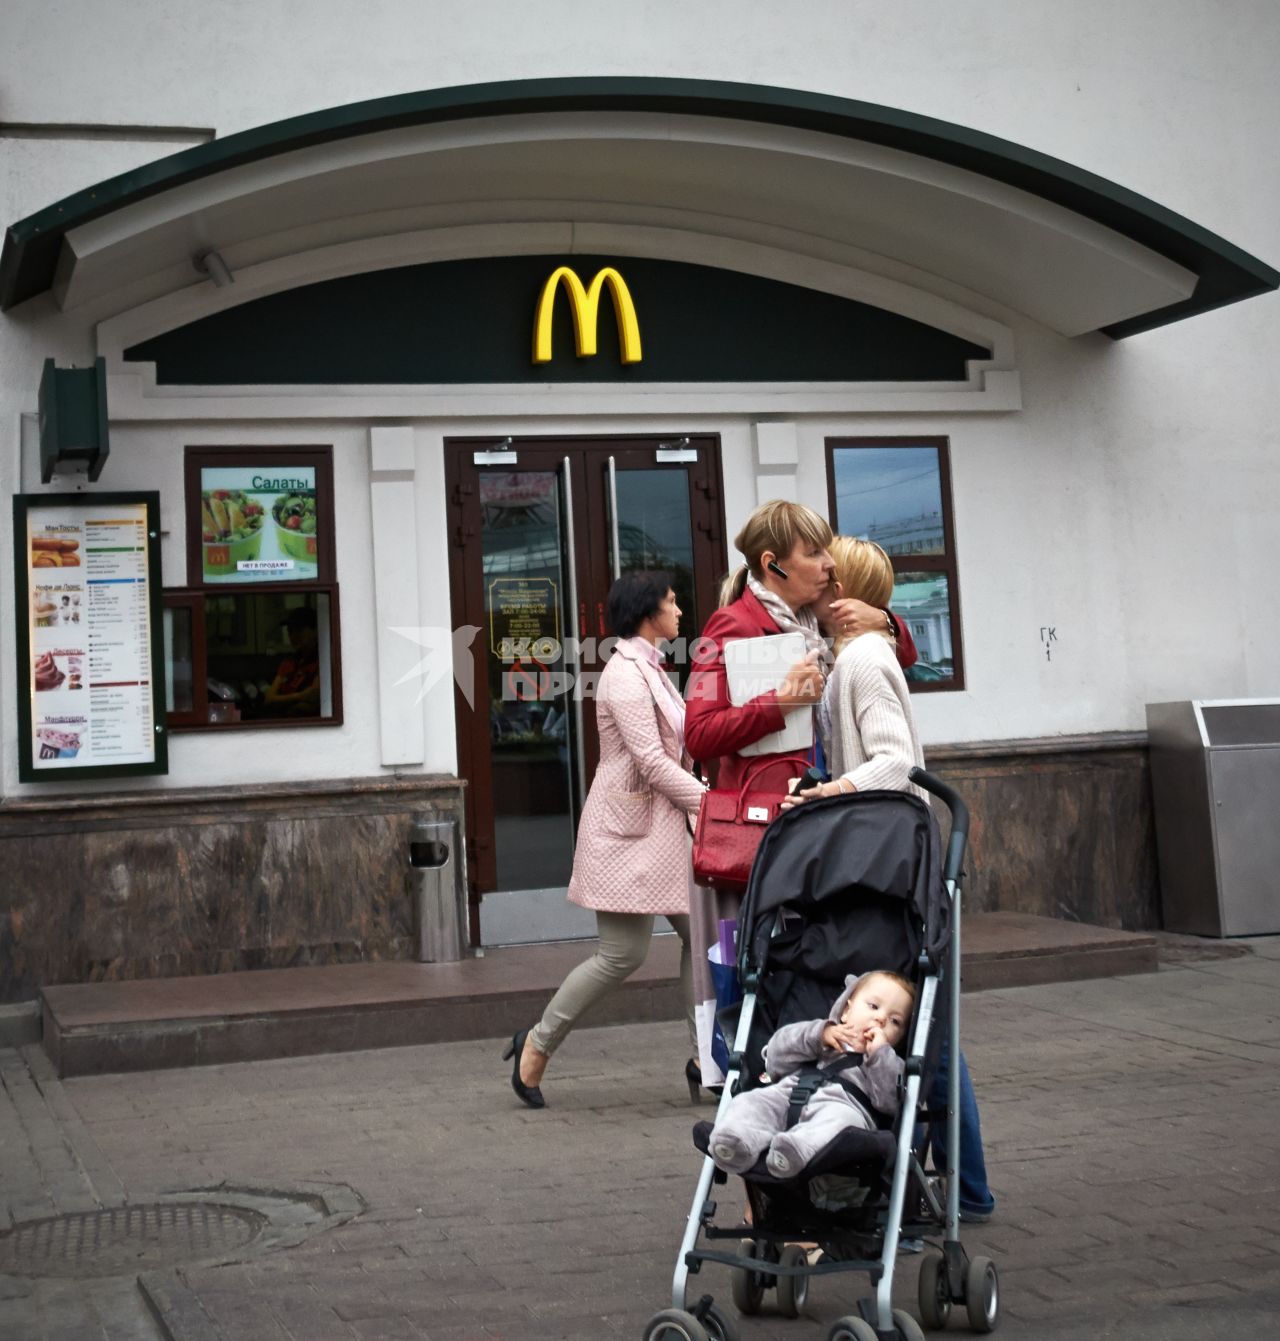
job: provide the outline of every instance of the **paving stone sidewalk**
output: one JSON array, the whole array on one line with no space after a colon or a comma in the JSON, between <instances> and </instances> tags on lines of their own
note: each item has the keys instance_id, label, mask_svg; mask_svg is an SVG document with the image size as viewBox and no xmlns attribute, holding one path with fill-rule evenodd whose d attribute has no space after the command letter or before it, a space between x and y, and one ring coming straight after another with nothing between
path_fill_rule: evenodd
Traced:
<instances>
[{"instance_id":1,"label":"paving stone sidewalk","mask_svg":"<svg viewBox=\"0 0 1280 1341\"><path fill-rule=\"evenodd\" d=\"M546 1112L524 1110L509 1093L498 1040L58 1081L35 1048L0 1053L0 1224L226 1182L249 1188L348 1183L368 1202L365 1213L296 1247L226 1265L155 1272L158 1320L143 1305L134 1280L0 1280L0 1337L5 1341L178 1338L182 1341L526 1341L639 1337L650 1314L670 1303L670 1274L699 1167L687 1141L692 1111L681 1075L686 1046L676 1023L580 1030L548 1071ZM982 1104L989 1163L1001 1207L990 1225L964 1228L968 1249L998 1261L1005 1304L1000 1336L1049 1340L1268 1337L1280 1326L1280 1245L1274 1217L1280 1186L1280 938L1262 938L1239 958L1181 958L1156 974L966 995L963 1040ZM792 1322L768 1313L741 1322L743 1341L821 1341L861 1288L850 1278L815 1282L805 1316ZM692 1282L731 1308L727 1273L712 1267ZM897 1277L901 1301L913 1311L918 1258L902 1259Z\"/></svg>"}]
</instances>

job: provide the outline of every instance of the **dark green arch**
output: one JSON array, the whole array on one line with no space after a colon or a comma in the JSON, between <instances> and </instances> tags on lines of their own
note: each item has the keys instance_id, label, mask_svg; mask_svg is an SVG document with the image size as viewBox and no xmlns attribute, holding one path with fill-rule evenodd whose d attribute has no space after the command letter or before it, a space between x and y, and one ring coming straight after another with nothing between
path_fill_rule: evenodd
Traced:
<instances>
[{"instance_id":1,"label":"dark green arch","mask_svg":"<svg viewBox=\"0 0 1280 1341\"><path fill-rule=\"evenodd\" d=\"M1029 192L1112 229L1186 268L1198 277L1190 298L1103 328L1114 339L1137 333L1280 287L1280 273L1182 216L1092 173L1001 138L914 113L818 93L742 83L649 77L575 77L509 81L436 89L364 101L290 118L187 149L82 190L8 227L0 259L0 308L6 309L51 288L63 236L69 230L164 191L242 165L319 144L392 129L482 117L570 111L626 111L707 116L810 130L898 149L965 169Z\"/></svg>"}]
</instances>

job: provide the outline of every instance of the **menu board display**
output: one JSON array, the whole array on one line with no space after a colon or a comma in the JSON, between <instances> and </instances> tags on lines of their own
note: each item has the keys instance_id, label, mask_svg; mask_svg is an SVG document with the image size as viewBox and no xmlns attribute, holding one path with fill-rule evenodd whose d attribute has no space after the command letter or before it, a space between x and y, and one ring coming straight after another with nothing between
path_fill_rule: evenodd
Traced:
<instances>
[{"instance_id":1,"label":"menu board display","mask_svg":"<svg viewBox=\"0 0 1280 1341\"><path fill-rule=\"evenodd\" d=\"M20 779L26 781L45 780L67 774L166 773L167 763L159 659L161 595L158 494L22 495L14 499L15 569L19 591L18 666L27 668L26 692L20 696Z\"/></svg>"},{"instance_id":2,"label":"menu board display","mask_svg":"<svg viewBox=\"0 0 1280 1341\"><path fill-rule=\"evenodd\" d=\"M200 475L201 580L205 583L312 581L317 577L321 546L329 542L320 532L317 510L316 467L296 464L285 466L201 466Z\"/></svg>"}]
</instances>

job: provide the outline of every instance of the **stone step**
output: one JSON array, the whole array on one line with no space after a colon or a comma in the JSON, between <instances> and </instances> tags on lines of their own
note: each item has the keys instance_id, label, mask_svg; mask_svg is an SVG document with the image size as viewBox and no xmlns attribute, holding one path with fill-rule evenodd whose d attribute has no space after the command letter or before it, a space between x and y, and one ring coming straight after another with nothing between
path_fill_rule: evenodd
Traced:
<instances>
[{"instance_id":1,"label":"stone step","mask_svg":"<svg viewBox=\"0 0 1280 1341\"><path fill-rule=\"evenodd\" d=\"M43 1044L60 1076L157 1069L467 1039L504 1037L534 1022L564 975L590 952L590 941L499 948L456 964L423 964L395 961L251 971L192 977L49 986L41 992ZM1157 937L1014 913L970 914L963 923L962 984L967 991L1155 971L1157 967ZM589 1014L587 1026L679 1018L683 1012L678 981L678 940L671 935L656 937L645 965Z\"/></svg>"}]
</instances>

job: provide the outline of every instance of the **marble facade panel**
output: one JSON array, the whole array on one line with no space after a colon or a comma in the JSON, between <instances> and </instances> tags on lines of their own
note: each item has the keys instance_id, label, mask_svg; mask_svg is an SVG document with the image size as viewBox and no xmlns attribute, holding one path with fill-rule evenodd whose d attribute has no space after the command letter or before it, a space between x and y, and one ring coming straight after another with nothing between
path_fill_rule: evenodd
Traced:
<instances>
[{"instance_id":1,"label":"marble facade panel","mask_svg":"<svg viewBox=\"0 0 1280 1341\"><path fill-rule=\"evenodd\" d=\"M973 911L1016 911L1128 930L1152 930L1162 925L1148 758L1144 733L1113 733L1099 736L942 747L926 751L926 766L958 790L970 809L971 825L965 894Z\"/></svg>"},{"instance_id":2,"label":"marble facade panel","mask_svg":"<svg viewBox=\"0 0 1280 1341\"><path fill-rule=\"evenodd\" d=\"M463 781L423 776L217 791L123 793L110 799L65 797L0 803L0 1002L32 999L40 985L414 957L416 931L408 862L408 830L423 816L463 819ZM962 793L972 817L965 898L973 911L1017 911L1130 930L1161 927L1160 899L1145 735L1112 735L933 747L926 752L927 766Z\"/></svg>"},{"instance_id":3,"label":"marble facade panel","mask_svg":"<svg viewBox=\"0 0 1280 1341\"><path fill-rule=\"evenodd\" d=\"M105 800L60 799L0 805L0 867L6 875L0 900L0 1001L29 1000L45 984L138 978L413 956L415 943L414 911L409 880L408 832L416 818L462 817L462 784L451 778L239 790L235 793L134 793Z\"/></svg>"}]
</instances>

